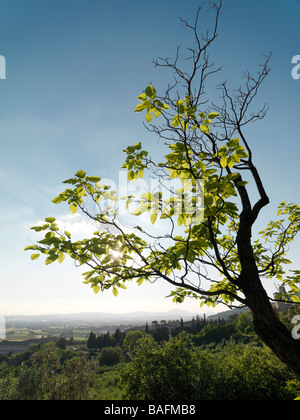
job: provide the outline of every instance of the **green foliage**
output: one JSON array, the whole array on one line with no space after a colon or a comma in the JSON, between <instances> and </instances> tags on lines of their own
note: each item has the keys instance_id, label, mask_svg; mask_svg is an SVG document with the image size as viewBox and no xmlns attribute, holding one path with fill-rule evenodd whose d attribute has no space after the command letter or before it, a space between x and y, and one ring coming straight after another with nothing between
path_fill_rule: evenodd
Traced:
<instances>
[{"instance_id":1,"label":"green foliage","mask_svg":"<svg viewBox=\"0 0 300 420\"><path fill-rule=\"evenodd\" d=\"M61 351L53 344L49 344L38 349L28 361L20 366L17 375L14 375L12 370L6 377L0 379L0 399L27 400L83 400L92 398L91 387L93 383L96 366L93 362L88 362L83 355L72 357L61 362Z\"/></svg>"},{"instance_id":2,"label":"green foliage","mask_svg":"<svg viewBox=\"0 0 300 420\"><path fill-rule=\"evenodd\" d=\"M76 213L79 209L92 220L108 227L114 227L114 233L97 231L92 238L74 242L69 231L59 232L55 217L47 217L44 225L32 227L37 232L46 232L43 239L24 249L33 251L32 261L44 253L46 266L54 262L63 263L66 254L80 265L88 265L89 270L83 273L85 284L89 284L95 293L108 289L117 297L119 288L126 289L126 281L135 280L139 285L151 278L162 278L176 287L169 295L177 303L182 303L187 296L200 300L201 304L214 305L220 301L230 304L237 300L241 301L237 284L241 269L236 237L239 229L239 211L235 198L244 191L246 183L241 177L240 164L248 165L250 156L238 138L227 139L217 148L196 150L187 139L188 130L191 135L211 139L213 128L213 120L218 120L219 116L217 112L204 113L196 107L192 96L187 96L181 100L177 100L171 125L176 131L178 139L168 144L169 152L162 162L155 164L148 157L148 151L143 150L140 142L124 150L127 156L123 166L128 172L128 179L132 181L144 176L145 172L160 168L167 180L178 180L182 186L175 191L174 195L167 198L162 191L143 193L139 199L139 206L131 214L139 216L146 212L150 213L150 220L153 225L158 218L172 220L172 234L168 236L168 246L156 247L135 232L144 231L140 225L130 233L124 231L117 222L118 212L116 192L108 185L101 185L99 177L89 176L81 170L72 178L63 182L72 186L53 199L54 204L66 202L71 213ZM270 222L265 230L260 233L265 242L259 238L253 242L253 253L261 276L280 279L288 286L294 299L299 290L300 271L296 270L285 276L285 265L291 262L285 257L287 247L299 230L300 210L298 205L281 203L278 212L282 218L276 222ZM138 98L142 103L136 107L135 112L146 111L146 119L150 123L153 111L157 118L163 116L170 119L173 110L158 99L155 88L150 84ZM218 282L213 282L209 290L203 290L187 281L189 271L200 273L199 265L207 265L222 277ZM91 214L87 209L88 200L99 208L99 213ZM135 197L122 197L128 209ZM100 207L103 200L110 202L108 206ZM116 262L113 252L117 252L118 257ZM270 241L274 249L270 252Z\"/></svg>"},{"instance_id":3,"label":"green foliage","mask_svg":"<svg viewBox=\"0 0 300 420\"><path fill-rule=\"evenodd\" d=\"M121 373L125 365L121 363L120 364L109 366L103 366L98 369L93 389L95 396L95 400L107 400L114 401L123 399L123 393L121 383Z\"/></svg>"},{"instance_id":4,"label":"green foliage","mask_svg":"<svg viewBox=\"0 0 300 420\"><path fill-rule=\"evenodd\" d=\"M236 330L234 323L228 323L224 325L220 323L209 323L202 329L200 333L196 334L192 341L198 346L213 343L218 343L224 340L229 340L235 334Z\"/></svg>"},{"instance_id":5,"label":"green foliage","mask_svg":"<svg viewBox=\"0 0 300 420\"><path fill-rule=\"evenodd\" d=\"M204 256L207 251L212 249L211 234L219 234L219 226L229 222L232 230L238 216L236 204L224 200L236 195L234 182L238 174L217 175L216 161L221 169L225 158L232 169L232 161L239 163L241 158L248 157L243 147L239 145L238 138L230 141L211 156L206 153L196 154L183 140L169 145L170 153L165 156L165 161L157 164L168 173L171 180L177 178L182 182L183 188L176 191L175 196L165 200L161 192L153 193L149 192L141 196L140 205L132 214L139 216L145 212L151 212L150 219L153 225L157 219L176 218L178 226L188 227L187 236L174 236L174 245L163 251L152 249L145 260L144 250L149 248L149 244L133 233L127 235L118 226L119 234L114 234L95 232L93 238L72 242L70 232L59 232L54 218L46 217L44 225L32 227L37 232L46 231L45 237L36 244L25 248L36 252L30 257L35 260L41 253L46 255L46 266L56 261L62 263L66 254L77 261L80 265L88 264L92 269L84 273L85 281L97 293L101 290L111 288L114 295L118 295L118 288L126 288L124 282L134 279L140 284L151 276L164 276L167 280L188 261L192 265L198 257ZM107 185L100 185L101 178L87 175L81 169L70 179L63 182L73 186L52 200L55 205L66 201L72 214L80 209L93 220L102 223L117 226L114 222L117 212L115 207L116 195ZM176 102L178 114L173 118L172 127L179 125L184 133L193 121L192 131L198 129L203 133L208 133L212 119L217 118L219 113L211 112L208 116L200 111L197 117L192 97L187 97ZM128 171L128 179L133 181L139 177L143 177L145 169L149 169L148 152L142 150L141 142L124 150L127 156L124 166ZM164 112L169 110L169 106L162 104L156 97L156 90L149 85L138 98L143 103L136 108L136 112L147 111L146 118L149 122L153 111L157 118ZM204 218L215 218L210 228L203 222L203 211L199 212L199 205L203 209L204 203L199 202L199 196L195 193L200 186L200 179L206 183ZM111 200L112 204L94 215L88 213L85 204L88 197L98 206L102 200ZM200 296L190 290L182 290L179 286L173 300L182 302L187 295L199 298ZM224 292L222 296L226 302L233 300L225 292L235 292L235 288L226 281L220 285ZM228 235L219 241L227 250L233 244ZM112 259L111 249L117 250L120 255L117 265ZM140 258L144 266L139 270L132 262ZM211 291L211 296L218 296L218 289L216 285ZM124 198L128 207L132 199L130 195ZM215 298L211 297L205 302L213 302ZM191 221L196 225L191 228Z\"/></svg>"},{"instance_id":6,"label":"green foliage","mask_svg":"<svg viewBox=\"0 0 300 420\"><path fill-rule=\"evenodd\" d=\"M195 395L193 384L199 374L198 365L192 357L192 352L188 338L182 336L179 340L172 340L160 347L153 339L148 336L139 341L139 346L135 353L133 361L128 367L122 375L122 382L127 390L126 395L128 399L164 400L173 399L194 399Z\"/></svg>"},{"instance_id":7,"label":"green foliage","mask_svg":"<svg viewBox=\"0 0 300 420\"><path fill-rule=\"evenodd\" d=\"M160 346L152 339L147 337L142 341L131 362L122 374L122 379L126 392L126 398L130 399L155 400L251 400L282 400L295 398L299 389L299 383L287 369L272 353L269 349L242 345L237 345L229 341L225 346L221 346L213 353L201 350L193 346L192 342L186 336L182 335Z\"/></svg>"},{"instance_id":8,"label":"green foliage","mask_svg":"<svg viewBox=\"0 0 300 420\"><path fill-rule=\"evenodd\" d=\"M117 364L123 361L123 352L121 348L119 347L105 347L107 348L103 348L101 352L99 357L99 361L100 365L104 365L109 366Z\"/></svg>"},{"instance_id":9,"label":"green foliage","mask_svg":"<svg viewBox=\"0 0 300 420\"><path fill-rule=\"evenodd\" d=\"M124 339L125 337L125 333L121 332L119 328L117 328L114 334L110 335L110 334L111 333L107 332L98 336L91 331L88 339L87 344L88 349L100 349L108 347L120 346L121 348Z\"/></svg>"},{"instance_id":10,"label":"green foliage","mask_svg":"<svg viewBox=\"0 0 300 420\"><path fill-rule=\"evenodd\" d=\"M57 345L35 346L27 352L16 355L3 355L0 359L0 400L36 399L40 400L53 399L62 400L73 399L118 400L122 399L183 400L228 400L251 399L276 400L293 399L300 395L300 382L291 373L258 339L253 330L251 315L249 311L238 315L234 315L225 320L221 319L213 321L197 317L188 327L183 321L175 337L165 337L160 341L153 330L151 335L138 330L127 333L124 341L121 331L116 330L114 334L97 336L91 333L89 338L90 342L106 338L107 347L102 346L101 351L95 351L93 347L87 357L85 346L84 353L70 349L60 350ZM296 309L290 308L289 312L280 315L281 319L291 328L290 319ZM124 354L128 355L125 364Z\"/></svg>"},{"instance_id":11,"label":"green foliage","mask_svg":"<svg viewBox=\"0 0 300 420\"><path fill-rule=\"evenodd\" d=\"M159 343L161 343L164 341L168 341L169 339L169 333L168 328L167 328L163 326L158 326L152 333L153 338Z\"/></svg>"},{"instance_id":12,"label":"green foliage","mask_svg":"<svg viewBox=\"0 0 300 420\"><path fill-rule=\"evenodd\" d=\"M134 331L127 333L123 343L123 348L126 353L130 353L134 351L138 346L139 344L139 340L146 337L146 335L144 332L137 330L135 331Z\"/></svg>"},{"instance_id":13,"label":"green foliage","mask_svg":"<svg viewBox=\"0 0 300 420\"><path fill-rule=\"evenodd\" d=\"M126 158L123 167L128 173L128 180L134 181L147 175L158 178L159 187L144 192L138 197L130 195L121 198L132 215L138 218L148 213L152 225L160 221L160 233L146 232L143 221L130 230L123 228L119 220L119 204L116 193L97 176L89 176L82 169L64 183L69 186L53 200L54 205L64 203L72 214L81 212L101 227L90 238L74 241L70 232L60 232L54 217L47 217L42 225L31 228L39 233L44 233L44 238L25 248L32 251L31 259L35 260L43 253L46 266L55 262L62 263L67 255L79 266L86 265L88 270L83 273L84 283L89 285L95 293L110 289L116 298L120 289L126 289L128 281L134 281L140 286L144 281L162 279L172 286L170 297L177 303L181 303L188 297L200 300L200 306L222 303L230 307L236 302L249 307L255 316L255 327L267 344L299 374L299 362L289 359L289 345L296 348L294 354L298 354L297 346L277 322L262 282L262 278L277 279L287 286L292 300L300 302L295 293L299 293L300 271L295 269L287 273L286 265L290 263L286 256L287 249L300 229L300 209L298 205L281 203L278 212L279 220L270 222L257 239L253 236L253 226L262 210L270 201L258 171L254 164L251 146L244 133L247 124L264 118L266 107L255 113L252 104L262 83L269 73L270 54L256 75L244 74L245 84L237 89L229 89L226 82L219 85L221 106L207 100L205 85L207 79L218 71L210 61L208 50L217 37L219 18L222 2L212 4L215 15L214 27L204 35L199 33L200 7L195 16L194 25L182 20L187 29L192 31L194 42L180 68L181 56L178 49L175 59L159 59L154 63L159 67L166 67L175 74L175 82L169 84L162 96L150 83L138 97L139 102L135 109L136 114L145 112L147 128L162 140L167 150L160 162L155 162L139 142L125 149ZM131 211L132 203L138 203L138 207ZM177 183L174 192L171 186L173 181ZM268 331L272 325L275 331ZM92 214L90 208L97 209Z\"/></svg>"},{"instance_id":14,"label":"green foliage","mask_svg":"<svg viewBox=\"0 0 300 420\"><path fill-rule=\"evenodd\" d=\"M215 157L220 159L220 164L222 168L226 168L228 166L229 168L233 168L235 164L239 164L241 161L241 159L248 158L249 156L247 152L245 150L239 143L239 138L236 138L229 140L226 145L221 146L218 151L215 155ZM241 186L246 184L247 183L242 183Z\"/></svg>"},{"instance_id":15,"label":"green foliage","mask_svg":"<svg viewBox=\"0 0 300 420\"><path fill-rule=\"evenodd\" d=\"M142 147L140 142L132 146L127 146L129 147L123 151L127 154L126 162L121 167L127 169L128 173L127 177L129 181L134 181L140 177L143 178L144 176L144 170L149 168L145 162L149 152L141 150ZM130 200L129 196L124 199Z\"/></svg>"},{"instance_id":16,"label":"green foliage","mask_svg":"<svg viewBox=\"0 0 300 420\"><path fill-rule=\"evenodd\" d=\"M0 375L0 401L3 400L14 400L19 398L16 398L16 391L17 381L18 381L15 377L14 373L11 370L4 375Z\"/></svg>"},{"instance_id":17,"label":"green foliage","mask_svg":"<svg viewBox=\"0 0 300 420\"><path fill-rule=\"evenodd\" d=\"M216 364L221 371L222 383L216 380L215 391L221 400L224 399L235 400L239 399L243 400L247 399L258 400L278 400L291 399L295 396L288 385L289 381L294 378L292 373L273 354L270 349L266 347L260 348L259 347L236 345L229 343L216 355Z\"/></svg>"},{"instance_id":18,"label":"green foliage","mask_svg":"<svg viewBox=\"0 0 300 420\"><path fill-rule=\"evenodd\" d=\"M168 105L164 104L158 99L156 94L156 90L152 85L148 85L145 90L145 92L139 95L138 98L142 103L136 106L135 111L136 112L141 112L145 110L146 112L146 119L149 124L152 121L153 117L153 112L156 118L158 118L161 114L163 110L169 109Z\"/></svg>"}]
</instances>

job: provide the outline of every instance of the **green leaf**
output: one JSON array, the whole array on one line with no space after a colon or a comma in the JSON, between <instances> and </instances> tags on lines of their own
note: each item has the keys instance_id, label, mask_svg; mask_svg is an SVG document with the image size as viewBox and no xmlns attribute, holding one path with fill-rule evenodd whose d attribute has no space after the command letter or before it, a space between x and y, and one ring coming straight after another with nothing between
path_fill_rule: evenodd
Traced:
<instances>
[{"instance_id":1,"label":"green leaf","mask_svg":"<svg viewBox=\"0 0 300 420\"><path fill-rule=\"evenodd\" d=\"M300 303L300 298L296 295L291 296L290 298L293 302Z\"/></svg>"},{"instance_id":2,"label":"green leaf","mask_svg":"<svg viewBox=\"0 0 300 420\"><path fill-rule=\"evenodd\" d=\"M95 294L99 293L99 292L101 289L99 285L97 285L93 287L93 290Z\"/></svg>"},{"instance_id":3,"label":"green leaf","mask_svg":"<svg viewBox=\"0 0 300 420\"><path fill-rule=\"evenodd\" d=\"M204 124L200 125L200 127L201 131L205 134L209 134L210 133L210 129L209 125Z\"/></svg>"},{"instance_id":4,"label":"green leaf","mask_svg":"<svg viewBox=\"0 0 300 420\"><path fill-rule=\"evenodd\" d=\"M238 154L234 154L233 153L232 158L236 163L240 163L240 159L241 160L239 155Z\"/></svg>"},{"instance_id":5,"label":"green leaf","mask_svg":"<svg viewBox=\"0 0 300 420\"><path fill-rule=\"evenodd\" d=\"M147 105L144 105L144 103L142 104L137 105L134 111L135 112L141 112L147 108Z\"/></svg>"},{"instance_id":6,"label":"green leaf","mask_svg":"<svg viewBox=\"0 0 300 420\"><path fill-rule=\"evenodd\" d=\"M231 155L228 159L227 164L229 168L233 168L233 167L236 162L235 160Z\"/></svg>"},{"instance_id":7,"label":"green leaf","mask_svg":"<svg viewBox=\"0 0 300 420\"><path fill-rule=\"evenodd\" d=\"M86 195L85 193L85 189L82 187L77 187L74 191L74 193L76 193L78 197L83 197L81 196Z\"/></svg>"},{"instance_id":8,"label":"green leaf","mask_svg":"<svg viewBox=\"0 0 300 420\"><path fill-rule=\"evenodd\" d=\"M222 168L225 168L227 165L227 157L225 156L223 156L220 161L220 164Z\"/></svg>"},{"instance_id":9,"label":"green leaf","mask_svg":"<svg viewBox=\"0 0 300 420\"><path fill-rule=\"evenodd\" d=\"M180 115L178 115L174 117L171 124L174 128L175 127L179 125L181 121L182 116Z\"/></svg>"},{"instance_id":10,"label":"green leaf","mask_svg":"<svg viewBox=\"0 0 300 420\"><path fill-rule=\"evenodd\" d=\"M64 260L65 259L65 255L62 253L60 254L59 254L58 258L58 262L61 264Z\"/></svg>"},{"instance_id":11,"label":"green leaf","mask_svg":"<svg viewBox=\"0 0 300 420\"><path fill-rule=\"evenodd\" d=\"M153 213L152 215L151 213L150 219L152 224L154 224L155 223L157 218L157 214Z\"/></svg>"},{"instance_id":12,"label":"green leaf","mask_svg":"<svg viewBox=\"0 0 300 420\"><path fill-rule=\"evenodd\" d=\"M64 202L64 197L61 195L59 195L59 196L53 199L52 201L54 204L58 204L62 202L63 200Z\"/></svg>"},{"instance_id":13,"label":"green leaf","mask_svg":"<svg viewBox=\"0 0 300 420\"><path fill-rule=\"evenodd\" d=\"M114 296L117 297L118 293L118 290L114 285L112 291Z\"/></svg>"},{"instance_id":14,"label":"green leaf","mask_svg":"<svg viewBox=\"0 0 300 420\"><path fill-rule=\"evenodd\" d=\"M237 184L239 186L244 186L248 184L248 182L246 181L238 181Z\"/></svg>"},{"instance_id":15,"label":"green leaf","mask_svg":"<svg viewBox=\"0 0 300 420\"><path fill-rule=\"evenodd\" d=\"M87 173L81 170L79 170L75 175L75 176L80 178L84 178L86 174Z\"/></svg>"},{"instance_id":16,"label":"green leaf","mask_svg":"<svg viewBox=\"0 0 300 420\"><path fill-rule=\"evenodd\" d=\"M69 208L69 209L72 214L76 214L78 210L78 205L75 203L74 203L70 205Z\"/></svg>"},{"instance_id":17,"label":"green leaf","mask_svg":"<svg viewBox=\"0 0 300 420\"><path fill-rule=\"evenodd\" d=\"M158 118L161 114L161 112L157 109L154 110L154 115Z\"/></svg>"},{"instance_id":18,"label":"green leaf","mask_svg":"<svg viewBox=\"0 0 300 420\"><path fill-rule=\"evenodd\" d=\"M86 177L86 180L89 182L93 182L95 183L100 181L101 179L100 177L94 176L89 176L91 177Z\"/></svg>"},{"instance_id":19,"label":"green leaf","mask_svg":"<svg viewBox=\"0 0 300 420\"><path fill-rule=\"evenodd\" d=\"M58 259L58 255L57 254L53 254L55 255L52 255L45 260L45 264L48 265L52 263Z\"/></svg>"},{"instance_id":20,"label":"green leaf","mask_svg":"<svg viewBox=\"0 0 300 420\"><path fill-rule=\"evenodd\" d=\"M152 194L148 192L147 193L143 193L141 196L142 199L148 201L146 202L151 202L152 198Z\"/></svg>"},{"instance_id":21,"label":"green leaf","mask_svg":"<svg viewBox=\"0 0 300 420\"><path fill-rule=\"evenodd\" d=\"M35 260L35 259L39 258L40 254L32 254L31 256L31 260Z\"/></svg>"},{"instance_id":22,"label":"green leaf","mask_svg":"<svg viewBox=\"0 0 300 420\"><path fill-rule=\"evenodd\" d=\"M138 216L139 216L145 212L146 210L146 208L138 207L140 208L138 208L131 212L131 215Z\"/></svg>"},{"instance_id":23,"label":"green leaf","mask_svg":"<svg viewBox=\"0 0 300 420\"><path fill-rule=\"evenodd\" d=\"M48 217L44 219L46 220L45 221L48 223L53 223L56 219L53 217Z\"/></svg>"},{"instance_id":24,"label":"green leaf","mask_svg":"<svg viewBox=\"0 0 300 420\"><path fill-rule=\"evenodd\" d=\"M172 170L170 174L170 179L173 179L178 177L178 172L180 172L176 170Z\"/></svg>"},{"instance_id":25,"label":"green leaf","mask_svg":"<svg viewBox=\"0 0 300 420\"><path fill-rule=\"evenodd\" d=\"M148 123L149 122L150 124L151 120L152 122L153 116L152 114L148 112L146 115L146 117L145 117Z\"/></svg>"},{"instance_id":26,"label":"green leaf","mask_svg":"<svg viewBox=\"0 0 300 420\"><path fill-rule=\"evenodd\" d=\"M151 85L148 85L148 86L145 90L146 95L151 99L155 99L156 97L156 92L155 88Z\"/></svg>"},{"instance_id":27,"label":"green leaf","mask_svg":"<svg viewBox=\"0 0 300 420\"><path fill-rule=\"evenodd\" d=\"M137 98L141 101L145 101L147 99L147 95L143 93L144 94L139 95Z\"/></svg>"},{"instance_id":28,"label":"green leaf","mask_svg":"<svg viewBox=\"0 0 300 420\"><path fill-rule=\"evenodd\" d=\"M133 181L139 178L139 175L137 174L133 171L129 171L127 175L127 179L131 181Z\"/></svg>"},{"instance_id":29,"label":"green leaf","mask_svg":"<svg viewBox=\"0 0 300 420\"><path fill-rule=\"evenodd\" d=\"M211 119L217 118L220 114L217 113L217 112L213 112L208 114L208 118Z\"/></svg>"}]
</instances>

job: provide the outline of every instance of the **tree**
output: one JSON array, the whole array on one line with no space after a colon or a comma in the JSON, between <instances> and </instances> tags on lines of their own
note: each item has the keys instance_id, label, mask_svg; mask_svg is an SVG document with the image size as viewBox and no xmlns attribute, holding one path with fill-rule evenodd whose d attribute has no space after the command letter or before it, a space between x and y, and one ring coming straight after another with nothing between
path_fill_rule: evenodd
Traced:
<instances>
[{"instance_id":1,"label":"tree","mask_svg":"<svg viewBox=\"0 0 300 420\"><path fill-rule=\"evenodd\" d=\"M262 282L263 278L278 279L289 289L292 301L299 302L295 294L299 292L300 270L286 272L285 265L291 262L286 258L287 247L293 240L300 228L300 208L297 204L280 202L278 212L279 219L271 222L254 239L254 226L263 208L270 203L260 174L254 163L251 141L245 136L248 124L263 119L267 111L266 104L258 111L253 111L253 103L262 84L269 73L270 54L266 57L257 74L244 73L244 86L231 90L226 82L219 85L220 103L210 102L205 93L205 83L220 70L211 63L208 50L218 37L218 26L222 3L211 5L215 15L213 28L201 34L199 27L201 8L197 11L193 24L181 18L183 25L193 34L194 45L187 49L188 55L183 57L178 47L175 59L157 59L154 64L159 68L171 70L175 77L161 97L151 84L138 97L140 104L135 108L136 112L146 112L146 128L159 137L167 151L162 162L155 162L139 142L125 149L126 159L123 166L128 172L128 180L134 181L148 174L160 181L156 188L137 197L129 195L119 200L110 185L102 185L99 177L88 175L81 169L73 177L63 182L69 187L52 201L56 204L66 202L73 214L79 210L100 226L94 237L74 242L70 233L59 231L55 218L47 217L44 224L31 228L37 232L46 232L44 238L25 249L36 251L30 258L35 259L41 254L45 254L47 266L57 260L60 264L67 254L79 265L86 265L89 269L84 274L86 284L90 284L95 293L110 288L116 297L120 288L126 288L126 281L136 281L140 286L144 281L162 279L172 286L170 296L174 302L182 303L187 296L198 299L201 305L223 303L231 308L236 305L249 307L252 313L255 332L275 353L284 362L300 376L300 343L292 338L291 333L278 319ZM121 202L130 210L138 202L139 206L130 213L137 218L148 211L152 225L159 219L165 222L165 231L157 235L140 225L129 231L118 222L118 212ZM99 210L95 215L88 207L89 201ZM257 194L258 199L252 199L253 191ZM111 204L103 206L103 200ZM175 180L177 187L172 189Z\"/></svg>"},{"instance_id":2,"label":"tree","mask_svg":"<svg viewBox=\"0 0 300 420\"><path fill-rule=\"evenodd\" d=\"M139 345L133 357L132 362L128 364L122 374L122 383L126 393L126 398L131 399L160 400L191 400L199 397L200 379L206 370L201 364L199 356L198 361L194 356L194 350L190 341L185 335L180 335L179 338L173 339L160 345L149 335L143 338L139 341ZM202 369L200 374L200 365Z\"/></svg>"},{"instance_id":3,"label":"tree","mask_svg":"<svg viewBox=\"0 0 300 420\"><path fill-rule=\"evenodd\" d=\"M113 336L115 340L115 344L116 346L120 346L121 347L126 334L121 332L122 331L118 328L117 328Z\"/></svg>"},{"instance_id":4,"label":"tree","mask_svg":"<svg viewBox=\"0 0 300 420\"><path fill-rule=\"evenodd\" d=\"M137 331L132 331L127 334L123 342L123 349L126 353L130 353L134 351L138 346L139 340L148 335L146 333L142 331L136 330Z\"/></svg>"},{"instance_id":5,"label":"tree","mask_svg":"<svg viewBox=\"0 0 300 420\"><path fill-rule=\"evenodd\" d=\"M282 400L295 398L299 392L299 382L284 364L279 362L275 355L267 347L259 348L247 345L235 344L231 341L216 348L214 352L204 351L194 346L189 337L182 333L179 337L173 338L169 341L159 345L149 336L140 341L140 346L122 373L122 386L125 392L125 397L129 399L172 400Z\"/></svg>"},{"instance_id":6,"label":"tree","mask_svg":"<svg viewBox=\"0 0 300 420\"><path fill-rule=\"evenodd\" d=\"M96 346L96 336L91 330L87 343L87 347L90 349L95 348Z\"/></svg>"},{"instance_id":7,"label":"tree","mask_svg":"<svg viewBox=\"0 0 300 420\"><path fill-rule=\"evenodd\" d=\"M59 349L64 350L66 349L67 345L66 339L63 337L59 339L56 343L56 345Z\"/></svg>"},{"instance_id":8,"label":"tree","mask_svg":"<svg viewBox=\"0 0 300 420\"><path fill-rule=\"evenodd\" d=\"M73 357L61 363L61 353L55 344L51 343L40 348L32 357L29 364L21 367L15 387L14 399L23 400L82 400L91 398L91 388L95 379L96 363L87 360L84 356Z\"/></svg>"},{"instance_id":9,"label":"tree","mask_svg":"<svg viewBox=\"0 0 300 420\"><path fill-rule=\"evenodd\" d=\"M161 326L158 325L158 326L152 333L153 338L159 343L161 343L164 341L168 341L170 336L169 331L167 327Z\"/></svg>"},{"instance_id":10,"label":"tree","mask_svg":"<svg viewBox=\"0 0 300 420\"><path fill-rule=\"evenodd\" d=\"M110 366L121 362L123 358L123 352L121 348L119 347L105 347L107 348L103 348L99 357L99 361L100 365L105 365Z\"/></svg>"}]
</instances>

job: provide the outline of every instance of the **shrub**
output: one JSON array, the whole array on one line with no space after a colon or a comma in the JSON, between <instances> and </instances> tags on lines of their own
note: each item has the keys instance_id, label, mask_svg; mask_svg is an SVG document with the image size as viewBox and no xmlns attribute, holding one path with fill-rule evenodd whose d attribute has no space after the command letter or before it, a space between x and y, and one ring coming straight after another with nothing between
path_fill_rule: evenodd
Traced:
<instances>
[{"instance_id":1,"label":"shrub","mask_svg":"<svg viewBox=\"0 0 300 420\"><path fill-rule=\"evenodd\" d=\"M99 357L99 361L100 365L104 365L109 366L114 365L120 363L123 359L123 352L121 348L119 347L109 347L102 349L102 350Z\"/></svg>"},{"instance_id":2,"label":"shrub","mask_svg":"<svg viewBox=\"0 0 300 420\"><path fill-rule=\"evenodd\" d=\"M293 399L299 395L300 383L282 362L278 360L268 348L255 347L231 342L217 348L214 353L194 347L188 337L181 334L178 338L174 338L160 346L150 337L146 337L139 342L139 347L122 375L126 398L130 399L161 400L185 400L189 399L200 400L278 400Z\"/></svg>"}]
</instances>

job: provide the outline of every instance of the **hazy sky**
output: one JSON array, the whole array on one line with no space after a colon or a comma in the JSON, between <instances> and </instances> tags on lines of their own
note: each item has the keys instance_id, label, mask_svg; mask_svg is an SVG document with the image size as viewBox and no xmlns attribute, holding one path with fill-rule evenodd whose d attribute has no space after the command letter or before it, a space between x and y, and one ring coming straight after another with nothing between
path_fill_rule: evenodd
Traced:
<instances>
[{"instance_id":1,"label":"hazy sky","mask_svg":"<svg viewBox=\"0 0 300 420\"><path fill-rule=\"evenodd\" d=\"M124 161L123 149L139 141L147 148L159 152L160 144L143 129L141 116L134 113L138 95L150 82L159 89L166 87L173 76L168 72L155 69L151 63L156 56L173 57L178 45L189 46L192 40L190 35L179 22L178 16L191 20L201 0L154 0L150 2L131 0L1 0L0 29L0 54L6 59L6 80L0 80L0 188L1 197L0 218L1 239L0 250L0 314L99 311L119 312L168 310L175 307L171 300L165 298L170 289L162 283L141 286L129 285L127 291L121 290L118 298L114 298L111 292L95 295L88 286L82 284L83 279L71 261L46 267L42 258L32 263L29 253L23 251L24 247L39 238L29 228L48 216L55 216L76 233L89 232L90 226L77 215L72 218L65 207L52 205L51 200L64 189L61 183L82 168L90 175L96 175L118 181L120 167ZM224 69L215 82L228 80L234 88L240 85L243 70L256 71L265 54L272 50L271 73L265 82L257 101L258 107L266 101L270 106L269 113L263 121L251 126L249 133L256 157L255 162L262 175L272 204L264 210L261 224L277 215L275 209L280 201L299 202L299 171L300 81L292 78L292 57L300 54L299 24L300 12L300 1L294 0L225 0L220 24L219 37L212 50L214 63ZM206 312L204 308L200 311L197 302L185 302L180 308L196 312ZM299 259L299 239L291 250L291 256ZM205 14L202 22L207 25Z\"/></svg>"}]
</instances>

